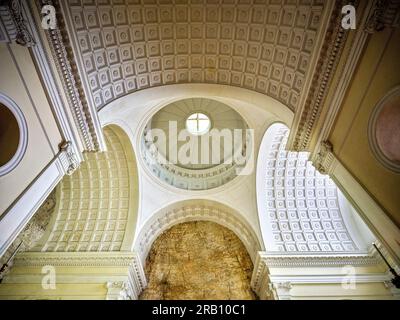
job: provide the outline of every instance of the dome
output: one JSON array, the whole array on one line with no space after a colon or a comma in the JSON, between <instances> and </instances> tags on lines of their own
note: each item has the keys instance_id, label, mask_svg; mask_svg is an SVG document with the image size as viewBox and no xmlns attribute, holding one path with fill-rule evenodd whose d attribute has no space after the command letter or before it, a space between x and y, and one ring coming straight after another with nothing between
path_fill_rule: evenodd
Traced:
<instances>
[{"instance_id":1,"label":"dome","mask_svg":"<svg viewBox=\"0 0 400 320\"><path fill-rule=\"evenodd\" d=\"M205 98L191 98L177 101L169 104L154 114L147 124L143 134L142 152L146 163L153 173L164 181L178 188L192 190L203 190L217 187L230 181L237 176L246 161L251 133L246 122L239 113L229 106L221 102Z\"/></svg>"}]
</instances>

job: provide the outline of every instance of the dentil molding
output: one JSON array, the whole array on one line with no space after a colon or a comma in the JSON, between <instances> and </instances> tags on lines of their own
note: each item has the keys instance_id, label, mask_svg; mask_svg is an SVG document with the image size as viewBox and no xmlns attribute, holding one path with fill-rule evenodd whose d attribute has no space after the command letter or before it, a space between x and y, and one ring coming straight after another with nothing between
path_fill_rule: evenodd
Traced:
<instances>
[{"instance_id":1,"label":"dentil molding","mask_svg":"<svg viewBox=\"0 0 400 320\"><path fill-rule=\"evenodd\" d=\"M10 42L14 41L18 44L27 47L31 47L37 44L36 42L28 27L27 28L27 23L22 13L23 7L20 0L11 0L7 1L3 1L0 5L0 22L3 26L2 31L2 37L0 37L0 41Z\"/></svg>"}]
</instances>

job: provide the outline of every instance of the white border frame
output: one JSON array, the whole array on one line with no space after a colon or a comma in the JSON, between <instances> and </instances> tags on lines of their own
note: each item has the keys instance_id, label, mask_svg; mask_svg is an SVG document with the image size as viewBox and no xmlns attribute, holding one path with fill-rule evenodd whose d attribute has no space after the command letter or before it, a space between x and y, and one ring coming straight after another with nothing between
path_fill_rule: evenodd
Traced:
<instances>
[{"instance_id":1,"label":"white border frame","mask_svg":"<svg viewBox=\"0 0 400 320\"><path fill-rule=\"evenodd\" d=\"M386 105L387 102L393 98L400 97L400 86L396 86L386 93L379 101L374 108L368 122L368 140L370 148L376 160L387 169L395 173L400 174L400 164L398 164L388 158L381 149L377 141L376 134L376 122L382 110Z\"/></svg>"},{"instance_id":2,"label":"white border frame","mask_svg":"<svg viewBox=\"0 0 400 320\"><path fill-rule=\"evenodd\" d=\"M11 159L4 165L0 167L0 177L6 175L16 168L21 161L25 154L27 148L28 140L28 129L27 125L26 120L23 113L16 103L12 99L6 95L0 92L0 103L9 109L13 114L17 121L19 129L20 136L19 138L18 147L15 153Z\"/></svg>"}]
</instances>

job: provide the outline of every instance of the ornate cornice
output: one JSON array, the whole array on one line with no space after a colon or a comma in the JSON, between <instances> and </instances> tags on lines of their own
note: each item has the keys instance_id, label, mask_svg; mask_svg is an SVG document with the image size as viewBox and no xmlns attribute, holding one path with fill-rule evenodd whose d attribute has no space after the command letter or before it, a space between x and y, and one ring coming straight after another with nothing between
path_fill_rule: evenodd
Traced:
<instances>
[{"instance_id":1,"label":"ornate cornice","mask_svg":"<svg viewBox=\"0 0 400 320\"><path fill-rule=\"evenodd\" d=\"M142 290L146 287L147 283L143 268L139 258L135 252L26 252L17 254L14 260L14 266L44 267L48 265L56 267L128 267L128 273L124 281L108 281L105 285L107 289L107 294L106 299L111 299L126 300L137 299Z\"/></svg>"},{"instance_id":2,"label":"ornate cornice","mask_svg":"<svg viewBox=\"0 0 400 320\"><path fill-rule=\"evenodd\" d=\"M338 65L342 55L350 31L346 30L341 27L341 21L342 17L340 9L346 4L346 1L337 1L335 10L330 23L330 27L326 35L325 42L319 58L318 66L315 71L313 81L304 107L299 108L289 141L289 149L299 151L311 151L310 148L311 141L317 141L317 146L320 141L326 140L340 106L348 87L358 61L362 55L362 51L367 41L368 34L381 31L387 27L398 27L400 19L400 1L396 0L374 0L364 5L363 1L354 0L352 4L357 8L357 26L356 35L352 41L350 50L346 58L347 64L338 71ZM319 135L316 139L312 138L324 105L326 106L327 118L323 120L323 127L320 131ZM337 83L336 92L331 100L327 102L326 100L334 75L340 72L341 76ZM317 149L314 154L321 152Z\"/></svg>"},{"instance_id":3,"label":"ornate cornice","mask_svg":"<svg viewBox=\"0 0 400 320\"><path fill-rule=\"evenodd\" d=\"M36 43L33 36L30 32L28 28L22 12L22 6L20 0L8 0L0 3L0 17L5 30L8 41L13 41L15 40L17 44L27 47L33 47Z\"/></svg>"},{"instance_id":4,"label":"ornate cornice","mask_svg":"<svg viewBox=\"0 0 400 320\"><path fill-rule=\"evenodd\" d=\"M88 104L82 86L80 78L77 72L77 67L66 29L64 20L60 12L59 4L57 0L36 0L39 10L45 5L52 5L56 8L57 16L57 23L58 29L50 29L46 30L46 34L50 47L51 52L58 72L61 77L64 89L75 121L77 125L86 150L89 151L99 151L99 138L95 131L95 120L90 112Z\"/></svg>"},{"instance_id":5,"label":"ornate cornice","mask_svg":"<svg viewBox=\"0 0 400 320\"><path fill-rule=\"evenodd\" d=\"M332 170L332 166L334 162L335 158L334 154L333 153L333 148L332 144L328 141L322 141L319 147L319 150L315 157L311 160L316 168L320 173L325 174L330 174Z\"/></svg>"},{"instance_id":6,"label":"ornate cornice","mask_svg":"<svg viewBox=\"0 0 400 320\"><path fill-rule=\"evenodd\" d=\"M382 31L388 27L398 27L400 20L400 1L396 0L375 0L374 7L369 16L364 29L367 33L373 33Z\"/></svg>"},{"instance_id":7,"label":"ornate cornice","mask_svg":"<svg viewBox=\"0 0 400 320\"><path fill-rule=\"evenodd\" d=\"M67 175L71 175L79 166L79 161L73 149L72 144L70 141L66 141L61 144L60 149L61 153L60 154L60 160L62 163Z\"/></svg>"},{"instance_id":8,"label":"ornate cornice","mask_svg":"<svg viewBox=\"0 0 400 320\"><path fill-rule=\"evenodd\" d=\"M301 272L290 273L284 272L280 275L275 272L272 276L270 273L270 268L301 268L307 269L311 267L329 268L330 267L342 267L350 265L354 267L359 266L374 266L380 264L379 260L376 256L365 253L361 254L344 253L342 254L303 254L289 255L278 252L258 252L251 281L251 287L261 299L286 299L290 298L290 291L294 283L340 283L342 278L337 275L335 271L331 274L305 274L301 275ZM366 275L356 275L356 281L365 282L382 282L387 280L387 274L366 274Z\"/></svg>"},{"instance_id":9,"label":"ornate cornice","mask_svg":"<svg viewBox=\"0 0 400 320\"><path fill-rule=\"evenodd\" d=\"M349 4L348 1L337 0L335 5L325 37L324 45L322 47L309 92L304 107L300 106L298 110L297 122L292 130L288 145L289 149L295 151L306 151L309 145L311 136L313 132L315 124L320 114L321 107L326 97L329 87L338 65L339 60L345 44L348 34L346 30L342 28L341 23L342 16L341 13L342 6Z\"/></svg>"},{"instance_id":10,"label":"ornate cornice","mask_svg":"<svg viewBox=\"0 0 400 320\"><path fill-rule=\"evenodd\" d=\"M321 255L312 255L308 254L304 255L279 255L264 253L260 253L261 259L259 259L269 267L325 267L334 266L339 267L348 265L357 266L364 266L375 265L381 262L374 256L356 254L349 254L331 255L327 254Z\"/></svg>"},{"instance_id":11,"label":"ornate cornice","mask_svg":"<svg viewBox=\"0 0 400 320\"><path fill-rule=\"evenodd\" d=\"M94 266L98 267L109 266L130 266L135 263L137 256L134 252L59 252L25 252L17 255L14 260L14 265L19 266L30 266L39 267L47 265L58 266L71 266L75 267L84 266Z\"/></svg>"}]
</instances>

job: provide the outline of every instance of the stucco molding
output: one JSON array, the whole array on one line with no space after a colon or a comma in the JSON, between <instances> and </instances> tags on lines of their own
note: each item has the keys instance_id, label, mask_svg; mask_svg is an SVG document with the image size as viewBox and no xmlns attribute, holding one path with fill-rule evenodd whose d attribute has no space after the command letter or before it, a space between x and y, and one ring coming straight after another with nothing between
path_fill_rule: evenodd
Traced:
<instances>
[{"instance_id":1,"label":"stucco molding","mask_svg":"<svg viewBox=\"0 0 400 320\"><path fill-rule=\"evenodd\" d=\"M318 149L319 150L315 157L311 160L316 168L320 173L325 174L330 174L332 171L334 162L336 158L335 157L333 151L333 145L328 141L322 141Z\"/></svg>"},{"instance_id":2,"label":"stucco molding","mask_svg":"<svg viewBox=\"0 0 400 320\"><path fill-rule=\"evenodd\" d=\"M106 266L131 266L137 256L135 252L24 252L16 255L14 262L14 266L28 266L39 267L48 265L57 266L71 266L75 267L82 266L97 266L101 267Z\"/></svg>"},{"instance_id":3,"label":"stucco molding","mask_svg":"<svg viewBox=\"0 0 400 320\"><path fill-rule=\"evenodd\" d=\"M122 281L109 281L105 283L107 290L106 300L128 300L137 299L142 290L146 287L147 282L141 262L138 256L135 252L24 252L16 255L14 259L14 266L35 267L51 266L58 267L128 267L129 271L126 280Z\"/></svg>"},{"instance_id":4,"label":"stucco molding","mask_svg":"<svg viewBox=\"0 0 400 320\"><path fill-rule=\"evenodd\" d=\"M126 281L110 281L106 283L106 284L107 291L106 300L131 300L132 298L132 294L133 294L128 282Z\"/></svg>"},{"instance_id":5,"label":"stucco molding","mask_svg":"<svg viewBox=\"0 0 400 320\"><path fill-rule=\"evenodd\" d=\"M23 14L23 5L21 4L21 0L11 0L0 4L0 18L6 33L7 39L10 42L15 40L17 44L27 47L31 47L36 45L36 42L28 27L27 28L27 23Z\"/></svg>"},{"instance_id":6,"label":"stucco molding","mask_svg":"<svg viewBox=\"0 0 400 320\"><path fill-rule=\"evenodd\" d=\"M400 20L400 2L396 0L375 0L373 8L369 16L364 29L366 32L371 34L377 32L383 31L386 27L398 27Z\"/></svg>"},{"instance_id":7,"label":"stucco molding","mask_svg":"<svg viewBox=\"0 0 400 320\"><path fill-rule=\"evenodd\" d=\"M79 160L76 155L72 146L72 144L70 141L66 141L61 144L60 149L61 152L60 156L60 160L63 165L64 168L67 175L71 175L79 166Z\"/></svg>"},{"instance_id":8,"label":"stucco molding","mask_svg":"<svg viewBox=\"0 0 400 320\"><path fill-rule=\"evenodd\" d=\"M290 255L277 252L258 252L251 281L251 286L261 299L265 299L269 300L274 299L290 299L290 291L294 284L317 284L342 283L343 278L343 274L337 274L337 269L345 266L360 267L378 266L381 262L377 256L369 253L364 253L356 254L352 253L332 254L309 254L311 253ZM285 271L282 275L274 273L270 273L270 268L282 268L290 270L293 268L307 269L312 268L333 268L331 273L323 274L314 273L309 274L299 274L299 272L289 273ZM371 273L369 274L356 274L354 280L356 283L377 282L383 283L389 280L390 276L386 273Z\"/></svg>"},{"instance_id":9,"label":"stucco molding","mask_svg":"<svg viewBox=\"0 0 400 320\"><path fill-rule=\"evenodd\" d=\"M58 29L49 29L45 31L52 55L58 72L61 78L73 116L79 130L86 151L93 151L104 150L104 144L99 122L96 111L91 109L86 99L79 76L76 71L76 65L72 49L69 44L68 35L62 15L58 13L61 11L57 0L37 0L36 3L39 11L43 5L52 5L56 7L57 15L57 21Z\"/></svg>"},{"instance_id":10,"label":"stucco molding","mask_svg":"<svg viewBox=\"0 0 400 320\"><path fill-rule=\"evenodd\" d=\"M339 0L335 2L335 6L332 14L318 61L317 66L314 72L312 83L308 92L304 105L300 105L296 112L294 121L288 143L288 149L296 151L306 151L310 142L311 136L314 130L315 124L320 114L321 108L326 97L327 92L338 65L348 34L346 30L341 27L341 9L346 1Z\"/></svg>"},{"instance_id":11,"label":"stucco molding","mask_svg":"<svg viewBox=\"0 0 400 320\"><path fill-rule=\"evenodd\" d=\"M357 266L365 266L376 265L380 263L379 259L377 257L368 255L367 253L363 254L346 253L338 254L324 254L314 255L310 254L298 255L286 255L264 252L260 253L261 261L269 267L283 267L287 268L300 267L326 267L333 266L340 267L348 265Z\"/></svg>"},{"instance_id":12,"label":"stucco molding","mask_svg":"<svg viewBox=\"0 0 400 320\"><path fill-rule=\"evenodd\" d=\"M369 34L377 31L381 31L386 27L398 27L400 2L393 0L377 0L364 3L356 0L354 4L357 8L357 27L354 38L349 37L349 31L342 29L340 21L341 15L336 17L337 21L332 22L334 28L325 40L332 42L328 50L320 55L321 67L315 74L315 85L311 87L308 100L302 111L298 109L295 119L288 145L291 150L303 151L307 150L312 152L311 158L317 157L329 135L346 93L348 89L364 48L367 43ZM340 74L335 86L335 92L328 102L326 99L335 74ZM346 54L346 63L339 70L338 66L343 54ZM352 39L347 53L345 53L345 47L348 39ZM314 139L313 136L318 125L322 126ZM324 113L323 119L319 116ZM311 146L313 140L317 141Z\"/></svg>"}]
</instances>

